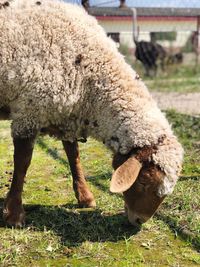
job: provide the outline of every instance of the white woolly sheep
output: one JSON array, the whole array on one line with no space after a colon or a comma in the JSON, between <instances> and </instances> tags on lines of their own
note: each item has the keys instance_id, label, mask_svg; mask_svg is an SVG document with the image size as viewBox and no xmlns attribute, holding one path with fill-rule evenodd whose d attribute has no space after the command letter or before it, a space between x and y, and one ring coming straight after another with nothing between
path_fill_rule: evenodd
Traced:
<instances>
[{"instance_id":1,"label":"white woolly sheep","mask_svg":"<svg viewBox=\"0 0 200 267\"><path fill-rule=\"evenodd\" d=\"M9 225L20 226L24 221L24 213L21 196L25 175L31 160L35 139L42 132L55 136L62 141L68 157L73 177L73 184L77 200L80 206L95 206L95 200L87 185L81 168L77 140L86 140L89 135L103 142L114 152L113 166L115 170L112 176L110 191L115 192L123 192L129 221L135 225L139 225L151 217L166 195L172 192L181 169L183 151L172 131L165 117L158 108L144 84L132 68L126 63L114 44L106 35L95 19L87 14L82 8L57 1L43 1L39 4L33 1L18 0L2 7L0 11L0 117L12 119L11 127L14 146L14 172L11 187L4 204L4 218Z\"/></svg>"}]
</instances>

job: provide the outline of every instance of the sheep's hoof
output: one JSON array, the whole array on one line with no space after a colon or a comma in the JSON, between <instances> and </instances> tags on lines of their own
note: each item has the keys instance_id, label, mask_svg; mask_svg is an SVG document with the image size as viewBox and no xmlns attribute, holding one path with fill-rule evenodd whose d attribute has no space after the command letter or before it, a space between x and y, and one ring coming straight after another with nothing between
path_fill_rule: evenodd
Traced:
<instances>
[{"instance_id":1,"label":"sheep's hoof","mask_svg":"<svg viewBox=\"0 0 200 267\"><path fill-rule=\"evenodd\" d=\"M6 200L5 204L4 205L3 214L3 218L7 225L11 227L19 228L23 227L23 226L25 222L25 213L22 205L12 205L13 201Z\"/></svg>"},{"instance_id":2,"label":"sheep's hoof","mask_svg":"<svg viewBox=\"0 0 200 267\"><path fill-rule=\"evenodd\" d=\"M80 208L95 208L96 207L96 203L94 199L90 200L82 201L78 203Z\"/></svg>"}]
</instances>

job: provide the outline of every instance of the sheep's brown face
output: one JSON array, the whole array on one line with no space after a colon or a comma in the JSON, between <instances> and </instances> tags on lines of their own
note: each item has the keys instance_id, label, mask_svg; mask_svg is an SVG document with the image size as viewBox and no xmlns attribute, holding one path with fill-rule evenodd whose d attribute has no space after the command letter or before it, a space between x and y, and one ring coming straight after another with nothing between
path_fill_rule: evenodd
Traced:
<instances>
[{"instance_id":1,"label":"sheep's brown face","mask_svg":"<svg viewBox=\"0 0 200 267\"><path fill-rule=\"evenodd\" d=\"M114 157L113 163L113 167L116 169L112 177L110 190L113 192L123 192L125 203L125 207L128 217L129 222L135 226L139 226L143 223L147 221L155 212L165 197L159 197L158 194L159 187L163 180L164 174L156 165L147 163L141 164L138 160L133 157L129 157L126 161L123 155L120 160L118 155L117 157L117 161Z\"/></svg>"},{"instance_id":2,"label":"sheep's brown face","mask_svg":"<svg viewBox=\"0 0 200 267\"><path fill-rule=\"evenodd\" d=\"M125 201L125 205L129 221L134 225L138 226L147 221L155 212L165 197L158 197L158 191L159 187L162 182L164 175L164 173L158 169L155 165L151 165L142 168L136 180L133 184L127 191L123 192Z\"/></svg>"}]
</instances>

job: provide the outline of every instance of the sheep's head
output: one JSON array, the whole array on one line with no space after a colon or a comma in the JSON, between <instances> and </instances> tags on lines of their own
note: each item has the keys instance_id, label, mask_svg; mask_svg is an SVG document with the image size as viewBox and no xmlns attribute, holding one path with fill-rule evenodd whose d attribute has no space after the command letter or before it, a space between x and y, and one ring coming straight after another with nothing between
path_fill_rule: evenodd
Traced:
<instances>
[{"instance_id":1,"label":"sheep's head","mask_svg":"<svg viewBox=\"0 0 200 267\"><path fill-rule=\"evenodd\" d=\"M115 170L112 177L110 188L111 192L119 193L123 193L125 202L125 207L128 217L129 222L135 226L139 226L143 223L147 221L155 212L163 200L165 196L159 196L158 192L160 186L163 182L164 176L165 176L164 172L160 170L160 168L153 163L146 160L149 156L146 150L141 157L143 157L144 161L139 160L136 156L125 156L118 154L114 156L113 162L113 166Z\"/></svg>"}]
</instances>

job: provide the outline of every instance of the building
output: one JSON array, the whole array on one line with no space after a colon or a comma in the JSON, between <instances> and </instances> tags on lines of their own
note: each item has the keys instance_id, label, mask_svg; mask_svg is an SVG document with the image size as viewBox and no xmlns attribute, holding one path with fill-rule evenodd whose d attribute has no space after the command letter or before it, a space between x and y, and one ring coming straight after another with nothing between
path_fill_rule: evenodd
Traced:
<instances>
[{"instance_id":1,"label":"building","mask_svg":"<svg viewBox=\"0 0 200 267\"><path fill-rule=\"evenodd\" d=\"M197 31L198 23L200 26L200 8L146 8L136 8L137 18L137 23L139 31L139 40L147 40L154 39L166 47L175 47L179 48L184 46L192 34L193 32ZM99 23L111 37L115 40L125 44L132 48L134 47L133 36L133 11L131 8L103 7L91 7L87 10L91 15L95 16L99 22Z\"/></svg>"}]
</instances>

